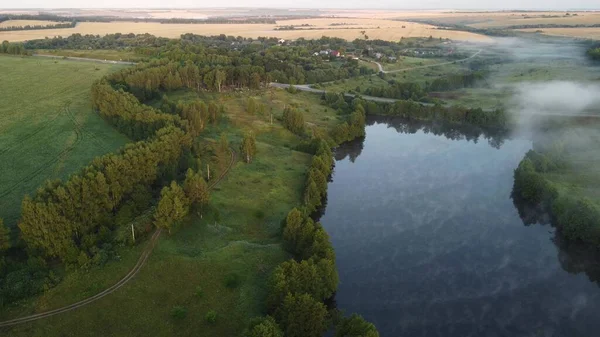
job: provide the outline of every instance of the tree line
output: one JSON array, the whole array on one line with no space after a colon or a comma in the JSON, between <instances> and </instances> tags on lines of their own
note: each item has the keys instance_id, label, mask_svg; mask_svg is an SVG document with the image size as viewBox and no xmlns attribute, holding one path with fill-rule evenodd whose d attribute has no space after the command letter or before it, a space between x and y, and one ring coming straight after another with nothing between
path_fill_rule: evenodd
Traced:
<instances>
[{"instance_id":1,"label":"tree line","mask_svg":"<svg viewBox=\"0 0 600 337\"><path fill-rule=\"evenodd\" d=\"M14 55L29 55L32 53L25 49L24 44L20 43L11 43L7 41L3 41L1 45L0 46L0 53Z\"/></svg>"},{"instance_id":2,"label":"tree line","mask_svg":"<svg viewBox=\"0 0 600 337\"><path fill-rule=\"evenodd\" d=\"M340 93L326 93L322 97L325 104L340 111L350 109L358 103L363 107L366 115L395 116L411 119L429 120L432 121L441 120L453 123L464 123L476 126L504 129L510 127L510 117L508 113L502 109L488 110L484 110L480 108L468 108L457 106L453 106L445 107L438 104L426 105L410 100L400 100L393 103L369 101L364 100L358 96L355 98L347 97ZM347 99L354 103L348 104Z\"/></svg>"},{"instance_id":3,"label":"tree line","mask_svg":"<svg viewBox=\"0 0 600 337\"><path fill-rule=\"evenodd\" d=\"M465 88L472 87L485 78L485 73L482 71L471 71L466 73L456 74L452 74L439 77L430 82L426 82L424 86L415 82L401 82L392 79L388 81L389 86L369 87L363 90L358 87L356 91L365 95L399 99L411 99L415 101L427 100L427 92L447 91Z\"/></svg>"},{"instance_id":4,"label":"tree line","mask_svg":"<svg viewBox=\"0 0 600 337\"><path fill-rule=\"evenodd\" d=\"M549 213L552 218L552 224L556 226L564 237L568 240L584 242L600 248L600 207L588 197L572 193L567 193L560 191L557 185L545 178L544 174L568 171L568 164L564 159L563 154L555 149L548 151L540 151L530 150L514 171L514 182L512 196L521 202L525 202L533 207L539 207L545 212Z\"/></svg>"},{"instance_id":5,"label":"tree line","mask_svg":"<svg viewBox=\"0 0 600 337\"><path fill-rule=\"evenodd\" d=\"M134 193L165 180L174 178L173 174L183 152L191 147L191 138L182 129L172 126L159 129L153 138L128 145L120 152L97 158L88 166L82 169L80 173L72 175L67 181L49 181L35 193L33 197L28 196L23 200L19 225L22 238L31 252L49 258L58 258L68 264L74 264L98 253L97 248L108 239L111 229L114 229L114 219L123 203L131 198Z\"/></svg>"},{"instance_id":6,"label":"tree line","mask_svg":"<svg viewBox=\"0 0 600 337\"><path fill-rule=\"evenodd\" d=\"M8 14L0 16L0 22L11 20L31 20L54 21L61 22L65 21L82 22L111 22L115 21L126 22L153 22L167 24L238 24L242 23L247 24L276 24L276 19L271 17L267 18L261 17L246 17L233 19L224 17L216 17L204 19L169 18L131 18L111 16L62 16L44 13L34 15L30 14Z\"/></svg>"},{"instance_id":7,"label":"tree line","mask_svg":"<svg viewBox=\"0 0 600 337\"><path fill-rule=\"evenodd\" d=\"M320 223L313 220L310 216L320 204L320 200L324 198L327 190L327 180L332 171L333 157L329 143L322 139L313 139L312 145L313 157L307 176L303 205L290 211L285 219L282 236L286 250L292 254L293 258L280 264L273 272L268 282L267 310L269 315L251 323L246 335L253 337L275 336L298 337L320 337L327 331L333 321L335 325L335 337L367 336L372 337L379 337L376 327L357 315L337 319L335 312L330 312L324 302L332 297L336 291L339 279L335 263L335 254L328 235Z\"/></svg>"},{"instance_id":8,"label":"tree line","mask_svg":"<svg viewBox=\"0 0 600 337\"><path fill-rule=\"evenodd\" d=\"M56 29L70 28L74 28L76 26L76 22L72 22L43 25L34 25L14 26L0 27L0 31L12 31L33 30Z\"/></svg>"},{"instance_id":9,"label":"tree line","mask_svg":"<svg viewBox=\"0 0 600 337\"><path fill-rule=\"evenodd\" d=\"M312 54L322 49L324 44L331 44L331 39L325 38L316 42L303 40L295 41L293 46L278 46L276 38L263 38L255 39L230 37L223 35L219 36L205 37L189 34L182 35L181 39L173 40L155 37L148 34L141 35L125 34L113 34L102 37L93 35L75 34L67 38L58 37L50 39L27 41L24 45L26 49L120 49L133 50L145 59L159 59L163 62L170 62L190 64L198 68L201 76L209 73L207 81L203 77L196 82L210 90L214 90L215 80L220 79L217 83L232 87L255 87L261 83L272 82L299 84L324 82L374 73L368 67L359 65L356 60L342 59L330 63ZM337 45L340 41L332 40Z\"/></svg>"}]
</instances>

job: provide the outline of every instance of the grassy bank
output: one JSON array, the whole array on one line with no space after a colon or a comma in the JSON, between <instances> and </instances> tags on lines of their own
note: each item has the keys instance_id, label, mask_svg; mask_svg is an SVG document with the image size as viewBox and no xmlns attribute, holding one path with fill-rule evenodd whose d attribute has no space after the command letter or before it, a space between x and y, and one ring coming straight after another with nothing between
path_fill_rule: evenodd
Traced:
<instances>
[{"instance_id":1,"label":"grassy bank","mask_svg":"<svg viewBox=\"0 0 600 337\"><path fill-rule=\"evenodd\" d=\"M90 87L93 82L108 73L122 68L123 66L83 62L0 56L0 68L3 78L0 82L0 95L3 103L0 107L0 185L0 215L10 227L15 225L18 217L22 198L25 194L34 192L46 179L62 179L87 164L95 157L113 151L127 142L126 138L119 133L93 112L90 101Z\"/></svg>"},{"instance_id":2,"label":"grassy bank","mask_svg":"<svg viewBox=\"0 0 600 337\"><path fill-rule=\"evenodd\" d=\"M251 165L238 161L226 177L211 193L210 205L201 218L197 213L188 216L179 230L171 236L164 233L147 264L133 280L115 293L75 311L9 329L10 336L91 336L101 333L106 336L192 336L240 336L251 318L265 313L266 281L275 266L290 257L281 246L281 223L291 208L301 204L307 172L311 159L309 154L293 150L303 140L285 129L278 121L284 106L295 105L304 113L310 132L324 132L340 122L333 110L322 106L317 95L300 93L292 94L282 90L222 94L218 96L227 113L222 123L208 127L199 139L207 144L225 135L234 149L245 132L251 131L256 134L258 152ZM124 248L121 261L114 261L101 268L69 274L65 280L42 296L4 314L13 317L54 308L80 300L114 283L134 264L141 248ZM168 96L173 100L209 99L216 96L212 93L197 94L189 91L179 91ZM251 98L266 106L265 111L251 115L246 112L247 101ZM206 322L205 317L210 310L217 313L216 323ZM186 311L181 318L174 317L174 307ZM275 119L271 125L271 107Z\"/></svg>"},{"instance_id":3,"label":"grassy bank","mask_svg":"<svg viewBox=\"0 0 600 337\"><path fill-rule=\"evenodd\" d=\"M550 214L552 218L552 222L568 240L579 241L600 247L600 195L597 191L600 186L600 176L597 167L600 162L600 156L595 146L600 139L600 135L593 125L568 127L550 131L552 135L545 135L534 144L534 150L529 152L515 171L514 196L519 200Z\"/></svg>"}]
</instances>

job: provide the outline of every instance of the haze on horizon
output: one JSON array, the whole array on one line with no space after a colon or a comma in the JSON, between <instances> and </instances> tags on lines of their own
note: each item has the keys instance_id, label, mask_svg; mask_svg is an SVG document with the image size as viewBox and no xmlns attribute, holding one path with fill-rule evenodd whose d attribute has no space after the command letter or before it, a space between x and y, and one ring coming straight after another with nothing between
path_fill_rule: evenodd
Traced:
<instances>
[{"instance_id":1,"label":"haze on horizon","mask_svg":"<svg viewBox=\"0 0 600 337\"><path fill-rule=\"evenodd\" d=\"M107 0L101 1L93 0L24 0L12 2L7 1L0 5L0 9L54 8L196 8L257 7L284 8L363 9L388 9L392 10L411 9L467 9L490 10L526 9L537 10L566 10L581 9L585 10L600 9L600 3L596 0L577 0L569 1L549 0L506 0L501 2L486 0L482 1L472 0L424 0L419 2L390 0L381 0L376 3L367 3L362 0L329 0L325 2L321 0L296 0L292 1L270 0L224 0L217 3L204 0L172 0L168 1L160 0Z\"/></svg>"}]
</instances>

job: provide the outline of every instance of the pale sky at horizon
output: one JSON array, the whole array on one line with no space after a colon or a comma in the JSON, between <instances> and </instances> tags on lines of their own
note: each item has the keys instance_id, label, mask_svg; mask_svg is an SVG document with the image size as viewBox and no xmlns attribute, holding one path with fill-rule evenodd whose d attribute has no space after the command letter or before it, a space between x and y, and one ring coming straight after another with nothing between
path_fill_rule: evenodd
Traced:
<instances>
[{"instance_id":1,"label":"pale sky at horizon","mask_svg":"<svg viewBox=\"0 0 600 337\"><path fill-rule=\"evenodd\" d=\"M600 9L600 1L596 0L505 0L501 1L481 0L423 0L419 1L397 0L380 0L376 2L369 2L362 0L234 0L209 1L203 0L74 0L0 0L0 9L31 8L158 8L197 8L216 7L220 8L227 7L265 7L288 8L346 8L350 9L359 8L364 9L368 8L377 9L494 9L542 9L553 10L576 9Z\"/></svg>"}]
</instances>

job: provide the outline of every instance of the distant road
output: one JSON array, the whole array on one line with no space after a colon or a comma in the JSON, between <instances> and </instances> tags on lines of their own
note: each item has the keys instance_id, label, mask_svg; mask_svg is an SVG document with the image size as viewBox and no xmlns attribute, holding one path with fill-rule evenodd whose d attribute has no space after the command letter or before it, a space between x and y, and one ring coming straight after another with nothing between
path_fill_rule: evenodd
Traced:
<instances>
[{"instance_id":1,"label":"distant road","mask_svg":"<svg viewBox=\"0 0 600 337\"><path fill-rule=\"evenodd\" d=\"M55 59L66 60L80 61L89 62L109 64L133 65L137 64L135 63L137 62L120 61L106 60L90 58L77 57L63 56L50 55L38 54L33 54L32 56L38 57L42 57Z\"/></svg>"},{"instance_id":2,"label":"distant road","mask_svg":"<svg viewBox=\"0 0 600 337\"><path fill-rule=\"evenodd\" d=\"M428 65L418 66L388 71L384 70L382 65L378 62L374 61L366 60L365 61L373 63L377 65L379 69L379 72L386 73L395 73L399 72L412 70L426 68L434 67L443 65L447 65L466 61L475 57L481 53L483 49L480 49L472 55L466 58L453 61L451 61L439 63Z\"/></svg>"}]
</instances>

